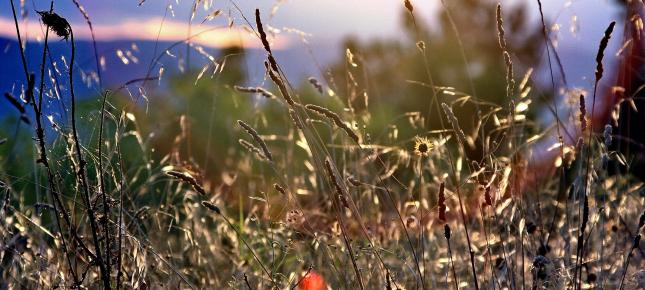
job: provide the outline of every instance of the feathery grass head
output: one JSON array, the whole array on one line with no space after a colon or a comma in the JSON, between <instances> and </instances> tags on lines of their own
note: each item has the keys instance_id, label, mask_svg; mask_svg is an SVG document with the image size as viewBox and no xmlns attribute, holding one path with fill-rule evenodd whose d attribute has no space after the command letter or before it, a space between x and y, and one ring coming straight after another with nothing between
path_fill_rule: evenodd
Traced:
<instances>
[{"instance_id":1,"label":"feathery grass head","mask_svg":"<svg viewBox=\"0 0 645 290\"><path fill-rule=\"evenodd\" d=\"M254 145L247 141L243 139L239 139L238 141L241 146L242 146L248 151L252 153L255 153L256 156L261 159L265 159L266 158L260 149L254 146Z\"/></svg>"},{"instance_id":2,"label":"feathery grass head","mask_svg":"<svg viewBox=\"0 0 645 290\"><path fill-rule=\"evenodd\" d=\"M265 97L266 98L272 99L276 98L276 96L267 90L261 87L249 87L237 86L237 85L233 88L237 91L247 93L256 93L261 95Z\"/></svg>"},{"instance_id":3,"label":"feathery grass head","mask_svg":"<svg viewBox=\"0 0 645 290\"><path fill-rule=\"evenodd\" d=\"M202 186L198 181L196 181L198 180L189 173L172 170L164 172L167 174L167 175L186 183L192 186L195 190L196 191L202 195L206 195L206 192Z\"/></svg>"},{"instance_id":4,"label":"feathery grass head","mask_svg":"<svg viewBox=\"0 0 645 290\"><path fill-rule=\"evenodd\" d=\"M346 132L347 135L351 138L357 143L359 143L359 138L357 134L341 119L339 115L332 111L326 108L319 106L311 104L306 104L305 108L318 114L326 117L332 120L334 124Z\"/></svg>"},{"instance_id":5,"label":"feathery grass head","mask_svg":"<svg viewBox=\"0 0 645 290\"><path fill-rule=\"evenodd\" d=\"M262 150L264 157L266 157L269 161L273 161L273 159L272 155L263 139L260 136L255 129L254 129L243 121L241 120L237 120L238 124L253 138L255 142L259 144Z\"/></svg>"},{"instance_id":6,"label":"feathery grass head","mask_svg":"<svg viewBox=\"0 0 645 290\"><path fill-rule=\"evenodd\" d=\"M445 103L442 103L441 105L447 117L449 122L453 128L453 130L457 136L459 143L463 146L468 143L465 135L463 131L459 125L458 120L453 112L451 107Z\"/></svg>"},{"instance_id":7,"label":"feathery grass head","mask_svg":"<svg viewBox=\"0 0 645 290\"><path fill-rule=\"evenodd\" d=\"M289 105L290 106L295 106L295 101L292 99L290 94L284 82L279 74L276 69L275 69L269 64L271 61L272 57L269 58L269 62L265 62L265 67L269 76L273 82L277 85L281 93L281 94L285 100Z\"/></svg>"}]
</instances>

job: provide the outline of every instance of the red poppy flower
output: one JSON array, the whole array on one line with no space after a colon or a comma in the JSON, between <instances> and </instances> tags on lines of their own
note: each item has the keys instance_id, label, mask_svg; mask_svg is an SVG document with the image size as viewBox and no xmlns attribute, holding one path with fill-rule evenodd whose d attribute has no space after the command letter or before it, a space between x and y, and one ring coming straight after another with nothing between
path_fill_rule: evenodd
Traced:
<instances>
[{"instance_id":1,"label":"red poppy flower","mask_svg":"<svg viewBox=\"0 0 645 290\"><path fill-rule=\"evenodd\" d=\"M299 284L299 289L304 290L322 290L326 289L326 284L324 278L319 274L313 271L311 271L304 276Z\"/></svg>"}]
</instances>

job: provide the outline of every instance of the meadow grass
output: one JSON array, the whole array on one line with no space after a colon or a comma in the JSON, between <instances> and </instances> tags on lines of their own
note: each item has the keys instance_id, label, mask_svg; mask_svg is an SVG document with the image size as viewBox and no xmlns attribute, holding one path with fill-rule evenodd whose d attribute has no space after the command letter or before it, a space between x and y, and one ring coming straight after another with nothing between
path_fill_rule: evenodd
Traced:
<instances>
[{"instance_id":1,"label":"meadow grass","mask_svg":"<svg viewBox=\"0 0 645 290\"><path fill-rule=\"evenodd\" d=\"M159 157L153 136L133 103L117 101L119 90L162 77L147 76L127 83L115 91L103 91L99 103L86 115L79 115L74 89L75 40L73 27L57 13L53 1L49 11L39 12L46 32L42 60L26 59L21 46L22 71L16 73L26 84L19 97L7 91L4 96L33 136L19 152L35 163L31 170L17 177L5 162L0 172L0 289L60 288L123 289L220 289L462 289L633 289L645 287L644 252L639 242L645 225L644 184L630 173L629 156L611 144L628 137L615 135L617 120L604 120L602 131L593 125L598 84L604 76L603 61L615 22L599 38L594 82L591 111L585 106L585 95L576 96L578 116L564 116L556 104L531 91L531 68L519 80L500 5L488 12L496 19L490 35L499 46L499 61L505 66L505 101L498 105L476 95L471 81L468 94L435 82L427 44L415 17L414 1L404 0L401 7L411 18L418 39L411 40L419 53L414 56L424 69L417 84L423 87L428 98L419 102L425 108L403 114L402 122L390 122L386 139L369 130L371 118L368 92L361 87L359 72L369 72L359 51L345 50L347 88L341 90L330 74L305 78L311 91L291 84L274 54L264 15L256 9L253 23L240 11L245 27L257 37L266 54L266 84L249 86L241 83L226 84L235 98L263 97L255 112L221 125L237 136L228 151L219 152L221 176L213 179L207 162L190 152L194 131L190 115L170 116L180 131L164 144L168 150ZM66 78L70 107L69 123L47 122L45 84L56 82L47 78L50 30L68 43L71 56ZM532 101L542 100L557 124L543 129L529 112ZM541 27L552 85L551 93L557 95L551 53L558 57L542 14ZM464 63L454 65L468 67L468 47L464 46L450 6L443 2ZM547 142L554 158L540 157L535 151L539 142ZM419 132L412 138L400 138L396 132L405 125ZM466 104L476 107L476 115L466 116L455 113ZM39 76L27 70L27 62L40 61ZM567 123L577 124L575 139L566 138ZM22 42L15 6L11 0L18 41ZM78 1L74 2L91 28L92 22ZM19 141L1 138L0 147ZM482 158L473 158L469 152L480 150ZM438 117L438 127L428 121L430 116ZM321 98L308 97L312 90Z\"/></svg>"}]
</instances>

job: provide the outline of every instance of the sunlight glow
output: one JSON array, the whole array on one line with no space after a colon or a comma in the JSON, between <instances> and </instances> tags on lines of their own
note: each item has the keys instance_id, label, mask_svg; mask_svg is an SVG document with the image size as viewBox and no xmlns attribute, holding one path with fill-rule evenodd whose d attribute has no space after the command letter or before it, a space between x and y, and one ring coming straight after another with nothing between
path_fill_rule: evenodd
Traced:
<instances>
[{"instance_id":1,"label":"sunlight glow","mask_svg":"<svg viewBox=\"0 0 645 290\"><path fill-rule=\"evenodd\" d=\"M132 19L115 24L94 24L94 29L97 41L133 40L144 41L155 41L158 35L159 41L172 42L186 40L188 36L189 27L188 23L170 19L164 20L158 17L140 21ZM192 43L212 48L224 48L234 46L239 46L247 48L261 48L260 40L249 30L232 27L193 24L191 29ZM30 20L21 22L21 32L24 38L33 41L42 41L44 33L44 27L38 22ZM16 39L16 35L13 20L6 18L0 18L0 36ZM76 39L87 40L91 39L91 34L86 24L82 23L72 23ZM290 42L286 36L275 35L272 39L272 49L282 49L288 47Z\"/></svg>"}]
</instances>

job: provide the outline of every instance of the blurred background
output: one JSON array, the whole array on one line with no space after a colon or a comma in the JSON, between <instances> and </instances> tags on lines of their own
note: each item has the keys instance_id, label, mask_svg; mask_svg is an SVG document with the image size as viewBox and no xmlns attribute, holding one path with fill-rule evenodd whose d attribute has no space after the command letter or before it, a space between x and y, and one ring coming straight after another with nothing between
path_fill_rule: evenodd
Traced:
<instances>
[{"instance_id":1,"label":"blurred background","mask_svg":"<svg viewBox=\"0 0 645 290\"><path fill-rule=\"evenodd\" d=\"M106 84L116 84L140 75L142 67L149 63L153 53L145 49L133 50L131 44L146 47L146 43L159 41L159 49L167 47L170 42L180 41L191 35L216 27L226 28L233 20L234 29L223 29L201 36L194 42L213 52L226 47L240 44L247 48L257 49L260 45L256 38L239 27L247 25L242 13L254 24L253 10L258 7L267 17L266 21L276 35L280 50L290 57L281 60L289 77L296 79L319 73L311 59L316 58L323 67L344 56L344 46L349 40L367 43L385 43L407 45L416 37L409 35L402 1L387 0L327 1L277 1L271 0L251 1L144 1L116 0L107 2L100 1L80 2L93 23L100 56L105 59L104 72ZM608 22L624 17L622 1L610 0L573 1L543 0L545 19L551 26L551 36L557 40L558 50L572 85L589 85L584 80L594 65L586 60L595 55L597 42ZM465 41L477 34L481 39L494 37L494 6L498 1L476 0L445 1L447 6L452 12ZM0 33L4 65L1 69L3 88L16 82L11 72L19 66L13 56L17 51L15 45L16 36L9 1L4 1L0 6ZM452 35L446 21L441 1L414 1L416 17L425 30L438 40ZM17 1L20 5L21 26L29 42L27 48L36 53L44 35L35 11L48 10L49 1ZM526 25L534 30L539 23L537 1L506 0L501 3L514 28ZM79 42L89 41L91 36L85 20L72 1L57 1L55 10L69 21L75 29ZM264 68L250 59L246 68L253 78L262 77ZM117 55L118 50L132 53L140 62L132 61L126 68ZM199 55L184 48L184 52L178 49L179 57L186 58L186 53L194 54L195 62L186 61L188 68L198 69ZM264 55L261 51L246 51L251 58ZM89 70L93 69L89 59L79 65ZM467 45L469 54L476 53L475 48ZM528 36L523 34L514 36L519 38ZM212 17L217 10L217 17Z\"/></svg>"},{"instance_id":2,"label":"blurred background","mask_svg":"<svg viewBox=\"0 0 645 290\"><path fill-rule=\"evenodd\" d=\"M254 33L254 8L260 8L279 63L291 85L297 89L301 99L326 105L338 111L350 108L361 117L373 141L409 147L412 138L430 128L437 128L437 116L422 111L430 98L427 87L420 83L425 79L425 67L419 60L418 39L425 42L429 64L437 85L448 87L457 94L468 95L499 105L505 105L505 67L497 39L495 12L496 1L480 0L414 1L416 19L412 19L401 1L379 0L333 1L146 1L117 0L113 1L55 1L54 10L70 22L76 36L78 56L74 71L78 75L77 92L83 99L81 117L87 128L80 136L87 142L92 142L102 93L106 88L116 93L109 101L116 109L124 108L137 118L139 128L158 156L166 156L174 150L178 159L198 166L214 181L219 182L224 171L239 169L237 143L240 134L234 125L237 119L247 120L271 137L275 146L286 132L280 129L264 130L270 122L284 119L284 111L273 101L234 91L233 85L262 86L277 93L265 76L264 61L266 55ZM518 83L529 70L534 93L576 109L567 96L571 90L589 91L593 84L597 44L607 24L624 18L625 10L622 1L595 0L575 1L543 0L548 29L564 73L554 68L557 95L553 93L536 1L506 1L502 2L507 37L515 68L515 78ZM66 72L70 55L68 41L52 38L45 91L47 115L53 130L69 127L69 98ZM0 90L19 96L25 85L9 0L0 4ZM1 137L9 142L1 148L4 163L15 176L23 176L20 160L30 154L10 154L33 148L16 145L32 136L9 103L0 101ZM49 10L49 1L16 1L20 26L30 70L36 71L42 54L44 31L35 11ZM475 108L470 103L457 111L466 132L476 127ZM405 114L419 112L421 126L396 126L396 136L392 135L392 125ZM537 100L531 113L547 126L553 120ZM606 60L610 68L621 41L611 41ZM92 23L98 56L95 57L92 35L85 17L75 4L79 4ZM187 126L188 140L177 150L176 139ZM324 86L320 92L308 82L311 76ZM620 28L612 36L621 40ZM346 106L335 97L348 100Z\"/></svg>"}]
</instances>

